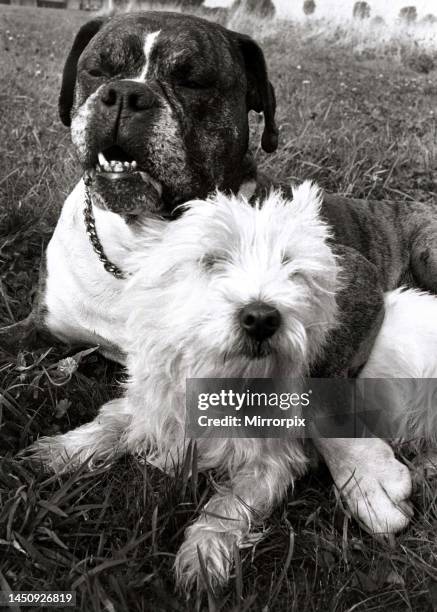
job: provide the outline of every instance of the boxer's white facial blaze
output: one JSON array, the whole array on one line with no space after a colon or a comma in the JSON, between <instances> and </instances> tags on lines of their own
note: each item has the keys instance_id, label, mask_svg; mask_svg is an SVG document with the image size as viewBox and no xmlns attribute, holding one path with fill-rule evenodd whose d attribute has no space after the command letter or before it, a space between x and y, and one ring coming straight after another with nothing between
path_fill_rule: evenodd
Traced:
<instances>
[{"instance_id":1,"label":"boxer's white facial blaze","mask_svg":"<svg viewBox=\"0 0 437 612\"><path fill-rule=\"evenodd\" d=\"M143 68L139 77L133 80L140 82L145 82L146 80L150 65L150 57L153 49L157 41L159 35L161 31L160 30L147 35L146 34L143 50L145 58L145 63Z\"/></svg>"},{"instance_id":2,"label":"boxer's white facial blaze","mask_svg":"<svg viewBox=\"0 0 437 612\"><path fill-rule=\"evenodd\" d=\"M158 31L148 34L144 38L144 43L143 50L145 61L140 73L138 77L130 77L122 80L144 83L147 81L150 65L150 60L151 54L156 44L158 38L162 30L158 30Z\"/></svg>"}]
</instances>

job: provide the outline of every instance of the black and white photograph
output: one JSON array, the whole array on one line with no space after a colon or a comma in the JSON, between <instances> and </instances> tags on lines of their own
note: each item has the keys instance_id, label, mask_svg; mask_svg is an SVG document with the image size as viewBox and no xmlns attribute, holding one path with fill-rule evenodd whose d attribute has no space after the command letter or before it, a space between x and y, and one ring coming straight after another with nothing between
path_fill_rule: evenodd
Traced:
<instances>
[{"instance_id":1,"label":"black and white photograph","mask_svg":"<svg viewBox=\"0 0 437 612\"><path fill-rule=\"evenodd\" d=\"M437 612L437 1L427 0L0 0L0 610L65 610L91 612Z\"/></svg>"}]
</instances>

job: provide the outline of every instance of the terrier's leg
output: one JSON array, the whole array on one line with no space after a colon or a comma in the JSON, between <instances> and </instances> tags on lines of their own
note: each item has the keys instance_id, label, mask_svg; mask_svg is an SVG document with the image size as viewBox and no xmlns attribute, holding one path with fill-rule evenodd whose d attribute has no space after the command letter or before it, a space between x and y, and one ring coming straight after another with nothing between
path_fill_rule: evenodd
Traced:
<instances>
[{"instance_id":1,"label":"terrier's leg","mask_svg":"<svg viewBox=\"0 0 437 612\"><path fill-rule=\"evenodd\" d=\"M403 529L407 526L412 516L412 510L408 499L411 494L412 485L410 472L405 465L396 460L392 448L384 441L378 438L316 438L312 440L326 461L336 485L354 517L373 534L381 534L394 533Z\"/></svg>"},{"instance_id":2,"label":"terrier's leg","mask_svg":"<svg viewBox=\"0 0 437 612\"><path fill-rule=\"evenodd\" d=\"M276 440L276 455L265 456L260 456L257 462L246 464L231 480L227 486L217 492L205 506L200 517L185 533L185 539L177 554L175 567L178 584L188 591L193 585L203 586L200 555L203 559L211 586L215 588L227 582L232 567L234 546L240 545L250 534L252 527L267 518L276 503L285 495L295 476L303 473L306 466L306 459L300 449L296 450L293 464L284 460L281 454L281 444L284 440Z\"/></svg>"},{"instance_id":3,"label":"terrier's leg","mask_svg":"<svg viewBox=\"0 0 437 612\"><path fill-rule=\"evenodd\" d=\"M124 433L131 417L128 401L124 398L107 402L100 410L98 415L93 421L64 434L50 437L43 437L22 452L22 457L36 463L40 462L45 469L56 472L67 472L76 468L88 459L90 468L94 463L114 459L125 451Z\"/></svg>"}]
</instances>

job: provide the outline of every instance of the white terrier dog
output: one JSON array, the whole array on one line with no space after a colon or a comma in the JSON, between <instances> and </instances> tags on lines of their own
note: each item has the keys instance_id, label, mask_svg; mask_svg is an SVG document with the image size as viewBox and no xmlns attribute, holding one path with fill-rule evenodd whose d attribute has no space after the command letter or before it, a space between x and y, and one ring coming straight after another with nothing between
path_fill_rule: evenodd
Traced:
<instances>
[{"instance_id":1,"label":"white terrier dog","mask_svg":"<svg viewBox=\"0 0 437 612\"><path fill-rule=\"evenodd\" d=\"M131 349L128 358L129 381L124 397L105 404L94 421L66 434L39 440L28 452L56 471L68 470L86 460L92 462L111 459L124 452L143 453L152 464L167 470L182 458L187 445L185 434L185 387L187 378L296 378L306 375L336 323L336 296L340 283L340 269L328 243L330 231L319 215L320 201L317 189L307 182L294 190L292 202L273 192L260 208L221 194L209 200L189 204L182 217L170 223L150 221L140 240L141 249L135 248L131 269L138 270L127 289L126 306L130 311L127 326ZM225 477L215 495L207 503L197 521L189 527L175 562L178 583L188 589L201 577L200 551L213 586L223 583L230 577L234 547L243 543L308 466L302 443L299 439L202 438L197 441L199 470L215 469ZM345 494L352 508L364 523L376 491L358 504L359 481L356 487L349 486ZM380 441L390 465L395 462L401 469L402 492L394 492L395 501L409 495L410 479L406 467L396 461L389 446ZM336 470L334 456L330 466L339 487L352 475L348 465ZM394 348L384 335L379 349L384 359ZM366 467L363 473L371 479L373 467ZM397 332L397 319L387 334ZM372 485L364 478L361 483L370 489ZM400 526L408 523L401 512ZM382 376L375 365L372 374ZM403 300L401 292L392 299Z\"/></svg>"},{"instance_id":2,"label":"white terrier dog","mask_svg":"<svg viewBox=\"0 0 437 612\"><path fill-rule=\"evenodd\" d=\"M149 461L165 470L181 458L185 448L185 386L187 378L202 377L294 378L307 374L309 366L317 357L329 332L336 323L336 302L339 268L327 242L330 232L319 216L320 199L316 188L306 183L295 191L292 203L273 192L260 209L220 194L206 202L192 202L180 219L169 223L154 221L143 232L143 250L136 249L132 269L140 270L129 285L127 302L131 312L127 325L131 349L128 358L129 380L125 397L105 404L94 421L64 435L41 439L29 450L47 465L58 471L70 468L92 457L92 461L107 459L123 452L146 453ZM187 529L186 538L176 558L176 571L180 583L188 587L200 577L198 548L203 556L212 582L218 583L228 580L235 545L241 543L253 526L268 515L296 478L304 473L307 463L300 441L279 439L205 439L197 440L199 470L213 468L226 473L227 481L206 505L200 519Z\"/></svg>"}]
</instances>

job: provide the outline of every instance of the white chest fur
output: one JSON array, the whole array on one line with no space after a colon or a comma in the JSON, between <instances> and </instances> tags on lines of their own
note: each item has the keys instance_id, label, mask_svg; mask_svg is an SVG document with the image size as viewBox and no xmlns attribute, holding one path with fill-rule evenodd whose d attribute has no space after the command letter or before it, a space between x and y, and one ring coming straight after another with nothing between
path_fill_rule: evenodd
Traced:
<instances>
[{"instance_id":1,"label":"white chest fur","mask_svg":"<svg viewBox=\"0 0 437 612\"><path fill-rule=\"evenodd\" d=\"M127 306L122 300L122 294L126 281L114 277L106 271L93 249L86 232L83 216L85 187L81 180L65 202L60 218L47 250L47 277L45 295L45 302L48 312L45 323L51 332L63 341L83 343L100 346L102 352L109 357L118 361L124 360L121 351L126 350L124 326ZM135 241L132 230L119 215L93 207L97 233L108 258L121 269L130 252L130 247Z\"/></svg>"}]
</instances>

